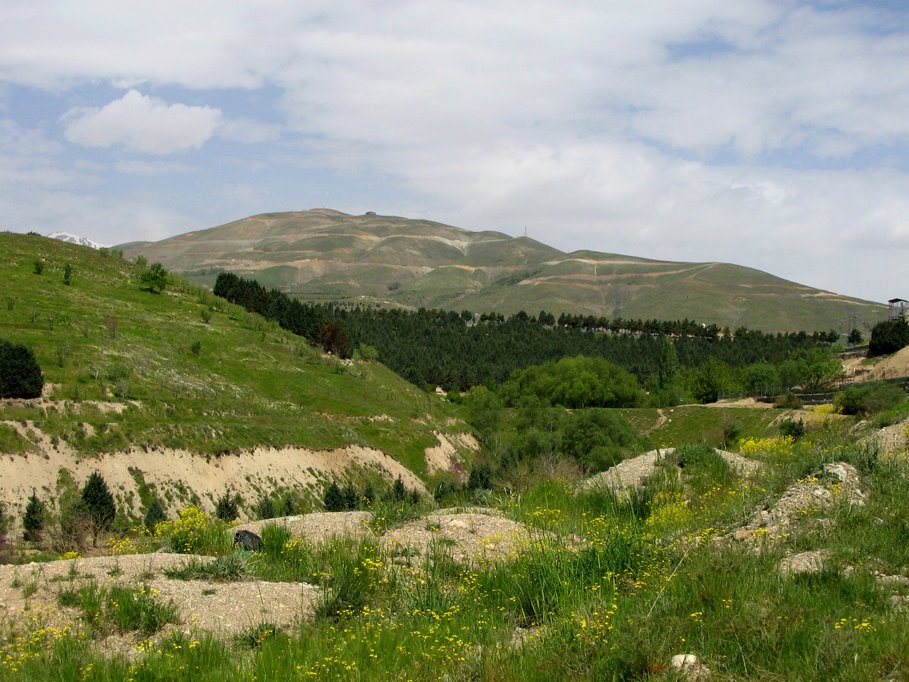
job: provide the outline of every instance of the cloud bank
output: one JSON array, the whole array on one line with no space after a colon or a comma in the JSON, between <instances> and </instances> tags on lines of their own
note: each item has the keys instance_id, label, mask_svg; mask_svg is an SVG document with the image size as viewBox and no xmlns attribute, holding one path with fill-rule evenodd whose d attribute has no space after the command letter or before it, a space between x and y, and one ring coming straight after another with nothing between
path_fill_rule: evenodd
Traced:
<instances>
[{"instance_id":1,"label":"cloud bank","mask_svg":"<svg viewBox=\"0 0 909 682\"><path fill-rule=\"evenodd\" d=\"M820 287L879 300L908 294L897 283L909 281L909 116L909 10L894 3L689 0L554 2L397 2L220 3L204 0L188 5L164 0L151 6L103 1L76 8L66 2L12 3L0 10L0 114L25 135L38 135L56 145L40 168L68 191L94 186L95 198L148 206L150 215L178 215L192 222L154 227L172 233L232 220L245 213L327 205L353 212L366 210L423 216L472 228L523 232L564 249L589 248L651 257L737 262ZM5 167L20 180L31 156L12 150L0 151L0 181ZM149 164L146 156L192 155L192 164ZM41 108L49 109L42 124L29 123ZM152 177L157 183L131 184L129 179Z\"/></svg>"}]
</instances>

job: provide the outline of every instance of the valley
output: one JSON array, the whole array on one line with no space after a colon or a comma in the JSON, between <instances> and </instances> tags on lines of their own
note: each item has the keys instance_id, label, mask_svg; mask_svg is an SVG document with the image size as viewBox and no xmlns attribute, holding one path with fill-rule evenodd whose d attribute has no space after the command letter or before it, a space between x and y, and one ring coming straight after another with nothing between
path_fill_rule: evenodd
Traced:
<instances>
[{"instance_id":1,"label":"valley","mask_svg":"<svg viewBox=\"0 0 909 682\"><path fill-rule=\"evenodd\" d=\"M832 387L846 371L827 336L739 333L694 339L661 331L551 330L522 319L466 323L462 317L393 317L398 336L372 347L348 317L322 318L304 336L171 272L158 292L148 287L148 260L27 235L2 234L0 337L28 347L44 375L41 396L0 398L0 676L9 680L389 679L412 680L632 680L901 679L909 674L909 557L907 553L909 397L889 385L843 388L833 404L806 408L797 395L810 381ZM536 340L494 342L528 359L544 339L552 355L516 364L497 378L462 371L468 344L442 353L451 376L474 377L448 392L434 381L405 381L408 363L441 364L432 353L447 324L493 339L504 329ZM848 361L851 374L881 378L905 365L902 351L881 359ZM784 381L799 385L759 404L748 391ZM95 476L110 489L111 517L96 514L105 497L88 492ZM389 367L394 341L424 352ZM431 247L471 251L454 231ZM346 323L350 352L332 351ZM505 240L487 233L483 249ZM265 308L286 309L272 297Z\"/></svg>"}]
</instances>

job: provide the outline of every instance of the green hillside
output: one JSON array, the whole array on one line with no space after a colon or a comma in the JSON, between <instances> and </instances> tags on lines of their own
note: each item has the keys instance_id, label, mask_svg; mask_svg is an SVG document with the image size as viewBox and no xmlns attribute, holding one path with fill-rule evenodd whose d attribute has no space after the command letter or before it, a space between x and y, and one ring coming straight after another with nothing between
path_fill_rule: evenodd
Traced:
<instances>
[{"instance_id":1,"label":"green hillside","mask_svg":"<svg viewBox=\"0 0 909 682\"><path fill-rule=\"evenodd\" d=\"M224 453L257 446L326 448L358 444L383 450L419 474L425 471L423 449L438 442L432 431L459 431L443 403L406 383L382 365L360 361L346 362L323 356L300 339L174 275L162 295L140 290L138 280L141 268L113 254L40 237L0 233L0 277L5 284L0 305L0 337L32 348L46 376L45 405L5 401L0 408L0 452L35 449L10 423L37 422L44 433L87 454L133 447L181 448L200 453ZM64 285L63 272L67 262L73 266L72 284Z\"/></svg>"},{"instance_id":2,"label":"green hillside","mask_svg":"<svg viewBox=\"0 0 909 682\"><path fill-rule=\"evenodd\" d=\"M191 281L211 287L219 270L257 278L262 284L311 301L335 301L415 308L425 307L511 314L523 310L534 315L540 311L642 319L690 319L735 328L742 326L771 332L849 330L855 325L866 332L887 313L883 305L815 289L753 269L730 264L670 262L585 250L566 253L526 237L514 237L498 232L473 232L429 221L369 214L356 217L327 209L265 214L151 243L124 244L122 248L128 257L141 254L187 276Z\"/></svg>"}]
</instances>

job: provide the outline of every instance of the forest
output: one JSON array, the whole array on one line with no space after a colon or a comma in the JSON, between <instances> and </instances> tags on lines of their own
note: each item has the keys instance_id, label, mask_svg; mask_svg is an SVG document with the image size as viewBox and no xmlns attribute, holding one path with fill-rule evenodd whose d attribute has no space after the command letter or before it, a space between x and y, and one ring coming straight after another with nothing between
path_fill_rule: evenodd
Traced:
<instances>
[{"instance_id":1,"label":"forest","mask_svg":"<svg viewBox=\"0 0 909 682\"><path fill-rule=\"evenodd\" d=\"M731 330L692 321L626 320L551 314L543 310L535 316L520 312L507 318L501 314L424 310L414 311L307 303L231 273L220 273L213 293L262 315L328 351L346 358L355 352L375 356L407 380L427 389L439 386L448 391L465 391L477 385L495 386L503 383L517 370L569 357L584 356L603 358L629 371L652 395L656 404L675 404L686 398L707 402L728 394L775 395L798 385L811 391L831 383L840 369L830 347L838 338L836 332L774 334L743 328Z\"/></svg>"}]
</instances>

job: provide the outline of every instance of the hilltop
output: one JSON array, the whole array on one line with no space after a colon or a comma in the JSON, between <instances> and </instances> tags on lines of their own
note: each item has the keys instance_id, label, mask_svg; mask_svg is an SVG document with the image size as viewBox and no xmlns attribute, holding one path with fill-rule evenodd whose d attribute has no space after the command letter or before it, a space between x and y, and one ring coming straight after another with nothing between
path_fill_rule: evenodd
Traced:
<instances>
[{"instance_id":1,"label":"hilltop","mask_svg":"<svg viewBox=\"0 0 909 682\"><path fill-rule=\"evenodd\" d=\"M246 515L261 496L284 490L303 500L320 496L324 482L333 478L389 483L400 476L410 488L424 490L420 477L427 476L426 450L448 444L453 455L466 428L437 397L418 390L378 363L356 359L345 361L322 354L302 340L174 275L162 294L139 290L138 279L142 267L121 258L113 251L98 251L43 237L2 233L0 275L4 283L0 337L32 348L46 376L45 393L39 400L0 400L0 450L5 474L0 482L0 498L17 517L32 490L53 501L80 483L96 468L105 472L121 503L139 515L154 492L173 510L195 498L208 509L226 489L242 494ZM70 286L64 283L63 271L68 263L72 269Z\"/></svg>"},{"instance_id":2,"label":"hilltop","mask_svg":"<svg viewBox=\"0 0 909 682\"><path fill-rule=\"evenodd\" d=\"M584 250L566 253L535 240L492 231L474 232L436 222L370 214L355 216L328 209L262 214L208 229L185 233L157 242L128 243L120 246L128 257L143 255L185 275L188 279L211 287L218 272L224 270L255 277L260 283L311 301L336 301L412 308L431 307L459 311L515 313L522 310L534 315L541 310L598 316L649 319L693 319L706 324L776 331L848 330L853 322L866 331L886 313L883 305L819 290L746 267L717 262L691 263L664 261Z\"/></svg>"}]
</instances>

